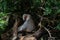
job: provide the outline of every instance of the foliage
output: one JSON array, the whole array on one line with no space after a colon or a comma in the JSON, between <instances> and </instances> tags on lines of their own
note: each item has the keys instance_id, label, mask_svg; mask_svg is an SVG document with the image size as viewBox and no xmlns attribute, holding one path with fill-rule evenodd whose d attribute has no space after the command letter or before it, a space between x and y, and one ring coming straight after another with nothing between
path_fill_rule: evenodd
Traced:
<instances>
[{"instance_id":1,"label":"foliage","mask_svg":"<svg viewBox=\"0 0 60 40\"><path fill-rule=\"evenodd\" d=\"M52 15L49 17L53 17L51 16L56 17L57 14L60 15L60 0L46 0L45 4L44 7L45 5L45 10L44 15L49 15L47 16ZM55 26L57 30L58 28L60 30L60 18L58 22L59 24L54 24L56 25L58 26ZM55 17L55 20L59 19L57 18L60 17L59 15L56 19Z\"/></svg>"},{"instance_id":2,"label":"foliage","mask_svg":"<svg viewBox=\"0 0 60 40\"><path fill-rule=\"evenodd\" d=\"M51 14L49 15L54 14L58 14L59 13L60 15L60 12L58 12L60 9L60 1L58 0L47 0L44 6L45 6L45 13L43 14Z\"/></svg>"},{"instance_id":3,"label":"foliage","mask_svg":"<svg viewBox=\"0 0 60 40\"><path fill-rule=\"evenodd\" d=\"M47 17L53 19L54 17L56 21L57 19L58 23L60 23L60 20L59 22L60 18L59 20L60 14L60 0L1 0L0 3L0 11L1 9L0 18L0 30L1 32L4 31L6 26L4 26L8 23L6 23L6 19L3 19L3 17L7 16L7 13L13 12L11 13L16 12L14 13L21 12L19 14L29 13L33 15L36 14L40 15L47 16ZM56 24L54 25L57 25L57 29L59 29L60 30L60 24L58 25ZM41 7L44 8L42 10L44 11L40 11ZM41 15L41 13L42 13L42 14Z\"/></svg>"},{"instance_id":4,"label":"foliage","mask_svg":"<svg viewBox=\"0 0 60 40\"><path fill-rule=\"evenodd\" d=\"M4 32L3 31L6 29L7 23L7 14L5 12L5 14L2 12L0 12L0 34Z\"/></svg>"},{"instance_id":5,"label":"foliage","mask_svg":"<svg viewBox=\"0 0 60 40\"><path fill-rule=\"evenodd\" d=\"M60 22L56 27L59 31L60 29Z\"/></svg>"}]
</instances>

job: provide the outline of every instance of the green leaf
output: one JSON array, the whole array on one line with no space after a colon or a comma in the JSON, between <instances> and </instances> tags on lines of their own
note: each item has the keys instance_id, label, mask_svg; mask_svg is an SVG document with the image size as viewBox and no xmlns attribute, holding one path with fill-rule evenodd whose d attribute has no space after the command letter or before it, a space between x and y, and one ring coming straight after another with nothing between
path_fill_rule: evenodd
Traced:
<instances>
[{"instance_id":1,"label":"green leaf","mask_svg":"<svg viewBox=\"0 0 60 40\"><path fill-rule=\"evenodd\" d=\"M58 9L56 13L58 14L59 13L60 15L60 9Z\"/></svg>"},{"instance_id":2,"label":"green leaf","mask_svg":"<svg viewBox=\"0 0 60 40\"><path fill-rule=\"evenodd\" d=\"M51 8L46 7L45 10L44 15L46 15L51 14L52 10Z\"/></svg>"},{"instance_id":3,"label":"green leaf","mask_svg":"<svg viewBox=\"0 0 60 40\"><path fill-rule=\"evenodd\" d=\"M60 22L56 27L56 29L60 30Z\"/></svg>"}]
</instances>

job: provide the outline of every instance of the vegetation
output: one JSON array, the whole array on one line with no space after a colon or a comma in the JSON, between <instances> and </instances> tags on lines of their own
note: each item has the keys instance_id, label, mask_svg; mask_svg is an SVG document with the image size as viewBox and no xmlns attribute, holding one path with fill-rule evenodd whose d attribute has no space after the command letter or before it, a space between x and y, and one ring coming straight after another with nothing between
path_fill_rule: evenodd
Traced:
<instances>
[{"instance_id":1,"label":"vegetation","mask_svg":"<svg viewBox=\"0 0 60 40\"><path fill-rule=\"evenodd\" d=\"M19 15L18 16L22 18L21 16L25 13L30 14L35 17L36 17L35 21L37 21L38 17L37 19L37 16L41 16L48 19L42 20L42 25L48 28L49 29L47 26L47 25L51 26L50 29L52 26L53 29L60 30L60 0L0 0L0 35L8 28L6 27L10 25L8 25L9 21L8 23L9 19L9 15L10 16L14 14L15 16ZM18 15L16 15L16 14L17 14Z\"/></svg>"},{"instance_id":2,"label":"vegetation","mask_svg":"<svg viewBox=\"0 0 60 40\"><path fill-rule=\"evenodd\" d=\"M0 36L2 32L6 29L7 23L7 13L4 14L2 11L0 14Z\"/></svg>"}]
</instances>

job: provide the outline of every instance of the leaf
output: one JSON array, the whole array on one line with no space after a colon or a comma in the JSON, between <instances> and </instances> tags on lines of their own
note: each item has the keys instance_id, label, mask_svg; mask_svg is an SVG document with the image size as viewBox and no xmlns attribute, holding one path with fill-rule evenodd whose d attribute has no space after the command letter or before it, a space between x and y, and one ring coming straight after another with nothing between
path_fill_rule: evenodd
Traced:
<instances>
[{"instance_id":1,"label":"leaf","mask_svg":"<svg viewBox=\"0 0 60 40\"><path fill-rule=\"evenodd\" d=\"M60 22L56 27L56 29L60 30Z\"/></svg>"},{"instance_id":2,"label":"leaf","mask_svg":"<svg viewBox=\"0 0 60 40\"><path fill-rule=\"evenodd\" d=\"M52 10L51 8L46 7L45 10L44 15L46 15L51 14Z\"/></svg>"},{"instance_id":3,"label":"leaf","mask_svg":"<svg viewBox=\"0 0 60 40\"><path fill-rule=\"evenodd\" d=\"M60 13L60 9L58 9L56 13L58 13L56 14Z\"/></svg>"}]
</instances>

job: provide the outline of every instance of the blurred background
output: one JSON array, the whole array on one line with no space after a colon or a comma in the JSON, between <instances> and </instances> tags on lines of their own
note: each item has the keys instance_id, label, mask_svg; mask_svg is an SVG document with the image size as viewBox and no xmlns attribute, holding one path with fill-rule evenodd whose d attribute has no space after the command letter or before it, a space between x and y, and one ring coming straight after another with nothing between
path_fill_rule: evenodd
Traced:
<instances>
[{"instance_id":1,"label":"blurred background","mask_svg":"<svg viewBox=\"0 0 60 40\"><path fill-rule=\"evenodd\" d=\"M2 34L6 32L12 28L15 21L15 19L16 17L21 20L22 20L22 15L25 14L31 14L35 23L36 27L40 21L39 15L40 16L42 16L47 19L42 20L42 25L48 28L49 29L56 29L54 30L60 31L60 0L0 0L0 37L1 35ZM22 23L24 21L21 21L21 25ZM60 35L58 31L58 33L59 37ZM48 25L49 25L49 26L48 27ZM56 34L57 34L57 33L56 32Z\"/></svg>"}]
</instances>

